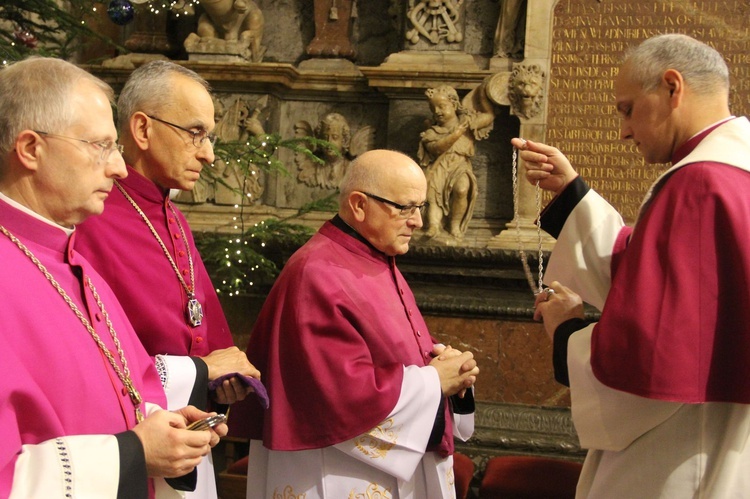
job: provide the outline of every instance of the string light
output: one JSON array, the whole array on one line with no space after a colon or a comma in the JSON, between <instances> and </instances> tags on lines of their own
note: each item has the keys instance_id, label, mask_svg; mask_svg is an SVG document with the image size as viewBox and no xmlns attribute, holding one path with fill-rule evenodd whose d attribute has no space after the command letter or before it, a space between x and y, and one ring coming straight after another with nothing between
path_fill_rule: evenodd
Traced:
<instances>
[{"instance_id":1,"label":"string light","mask_svg":"<svg viewBox=\"0 0 750 499\"><path fill-rule=\"evenodd\" d=\"M270 243L300 244L307 240L313 231L307 226L290 224L284 219L246 223L245 210L259 197L248 191L247 186L258 182L261 170L285 172L283 165L274 155L283 141L275 134L258 138L250 137L240 143L219 141L215 148L217 162L204 170L209 182L223 183L222 175L227 167L236 168L244 174L241 178L245 183L236 190L242 201L232 205L231 222L233 233L227 237L221 236L217 239L210 235L205 238L197 238L200 250L208 264L217 269L217 294L230 297L242 295L258 284L270 284L275 278L279 270L273 259L265 259L263 252L275 250L275 245ZM289 139L290 148L296 152L303 148L296 139ZM208 260L207 254L215 255Z\"/></svg>"}]
</instances>

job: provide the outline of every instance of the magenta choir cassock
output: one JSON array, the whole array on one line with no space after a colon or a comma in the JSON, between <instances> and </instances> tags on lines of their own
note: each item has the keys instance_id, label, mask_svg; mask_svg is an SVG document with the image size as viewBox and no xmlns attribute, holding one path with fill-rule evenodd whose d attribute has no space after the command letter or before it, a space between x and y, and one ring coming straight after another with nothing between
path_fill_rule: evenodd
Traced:
<instances>
[{"instance_id":1,"label":"magenta choir cassock","mask_svg":"<svg viewBox=\"0 0 750 499\"><path fill-rule=\"evenodd\" d=\"M207 374L200 371L206 365L190 357L204 357L214 350L234 346L231 333L216 292L197 249L186 218L170 200L168 193L128 165L128 177L116 180L148 219L164 245L182 278L178 279L174 269L164 250L140 215L119 188L113 188L106 202L103 214L86 220L78 229L78 243L81 251L110 284L131 321L135 330L149 354L158 357L169 409L177 409L190 404L205 410L214 410L207 398ZM198 466L198 483L195 491L187 497L217 497L212 458L210 454ZM202 309L202 320L199 326L189 325L188 308L190 297L184 285L189 286Z\"/></svg>"},{"instance_id":2,"label":"magenta choir cassock","mask_svg":"<svg viewBox=\"0 0 750 499\"><path fill-rule=\"evenodd\" d=\"M214 350L233 346L230 329L207 271L200 257L185 217L170 201L168 194L147 178L128 166L128 177L117 181L134 200L148 218L164 243L187 284L191 285L189 255L193 261L195 297L203 308L204 317L200 326L192 327L186 322L187 295L158 242L130 203L118 189L113 188L102 215L90 218L80 225L79 243L81 251L112 286L147 351L152 355L165 354L172 356L204 356Z\"/></svg>"},{"instance_id":3,"label":"magenta choir cassock","mask_svg":"<svg viewBox=\"0 0 750 499\"><path fill-rule=\"evenodd\" d=\"M119 449L137 437L131 432L122 440L116 438L136 425L136 408L122 382L82 322L38 267L10 238L0 234L0 256L4 265L0 277L0 294L4 301L3 322L0 331L0 442L0 496L29 497L64 497L67 492L73 496L116 497L121 465L126 466L127 455L121 455ZM166 404L165 394L151 359L143 348L112 291L75 248L76 235L22 209L4 196L0 201L0 224L26 246L55 279L93 327L120 366L121 362L102 311L86 281L90 278L117 335L126 359L132 382L144 401L141 408L144 414ZM134 485L153 497L154 483L147 480L144 464L140 473L130 474Z\"/></svg>"},{"instance_id":4,"label":"magenta choir cassock","mask_svg":"<svg viewBox=\"0 0 750 499\"><path fill-rule=\"evenodd\" d=\"M251 362L263 372L263 380L269 391L270 409L262 412L257 403L244 401L243 409L251 409L233 425L245 425L251 439L247 497L270 497L273 493L304 494L308 497L345 497L351 493L377 495L387 490L400 497L453 497L452 470L453 436L466 440L473 430L473 414L455 415L448 400L442 397L438 373L429 366L434 343L409 287L392 258L381 253L358 237L337 217L327 223L290 259L276 282L257 321L247 350ZM443 429L432 435L437 413L445 423Z\"/></svg>"}]
</instances>

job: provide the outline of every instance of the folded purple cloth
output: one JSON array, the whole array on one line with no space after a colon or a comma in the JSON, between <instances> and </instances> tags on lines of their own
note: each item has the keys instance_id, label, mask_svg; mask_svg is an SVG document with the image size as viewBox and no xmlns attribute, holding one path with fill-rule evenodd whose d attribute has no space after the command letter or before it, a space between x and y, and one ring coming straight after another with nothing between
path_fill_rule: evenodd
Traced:
<instances>
[{"instance_id":1,"label":"folded purple cloth","mask_svg":"<svg viewBox=\"0 0 750 499\"><path fill-rule=\"evenodd\" d=\"M236 377L243 385L252 387L257 398L262 407L266 410L269 406L269 398L265 387L260 380L237 373L230 373L208 382L208 388L210 391L214 391L226 380Z\"/></svg>"}]
</instances>

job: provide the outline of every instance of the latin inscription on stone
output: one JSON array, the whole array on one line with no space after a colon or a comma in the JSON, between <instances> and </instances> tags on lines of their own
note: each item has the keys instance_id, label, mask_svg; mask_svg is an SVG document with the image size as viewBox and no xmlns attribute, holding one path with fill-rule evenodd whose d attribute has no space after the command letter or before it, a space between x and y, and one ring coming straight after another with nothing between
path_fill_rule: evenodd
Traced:
<instances>
[{"instance_id":1,"label":"latin inscription on stone","mask_svg":"<svg viewBox=\"0 0 750 499\"><path fill-rule=\"evenodd\" d=\"M646 165L631 141L620 140L619 120L614 107L613 83L623 54L628 47L656 34L674 32L684 33L710 44L724 55L730 68L732 91L730 95L731 110L736 115L750 115L750 2L739 0L713 1L671 1L561 0L555 7L554 16L549 98L547 141L562 150L592 187L616 207L629 224L635 220L643 195L667 165Z\"/></svg>"}]
</instances>

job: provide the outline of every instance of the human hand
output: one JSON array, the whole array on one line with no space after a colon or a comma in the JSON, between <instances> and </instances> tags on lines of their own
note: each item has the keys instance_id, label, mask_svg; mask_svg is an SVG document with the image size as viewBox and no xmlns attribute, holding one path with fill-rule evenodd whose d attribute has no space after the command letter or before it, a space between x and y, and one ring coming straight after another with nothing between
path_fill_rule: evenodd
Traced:
<instances>
[{"instance_id":1,"label":"human hand","mask_svg":"<svg viewBox=\"0 0 750 499\"><path fill-rule=\"evenodd\" d=\"M543 319L545 330L550 338L554 339L554 334L558 326L569 319L576 318L584 318L584 313L583 304L581 298L569 288L561 284L557 281L553 281L549 287L537 295L535 305L534 319L538 321Z\"/></svg>"},{"instance_id":2,"label":"human hand","mask_svg":"<svg viewBox=\"0 0 750 499\"><path fill-rule=\"evenodd\" d=\"M192 421L180 412L175 412L160 410L153 413L133 428L133 432L137 435L143 446L148 476L170 478L182 476L192 471L200 462L203 457L210 452L212 439L216 436L208 431L192 431L186 430L186 423ZM193 407L186 414L195 419L208 416L208 414Z\"/></svg>"},{"instance_id":3,"label":"human hand","mask_svg":"<svg viewBox=\"0 0 750 499\"><path fill-rule=\"evenodd\" d=\"M449 345L447 346L440 344L435 344L433 347L433 356L440 360L444 360L462 355L462 352L454 348ZM463 398L467 389L467 387L457 392L458 398ZM476 375L471 376L472 386L476 380Z\"/></svg>"},{"instance_id":4,"label":"human hand","mask_svg":"<svg viewBox=\"0 0 750 499\"><path fill-rule=\"evenodd\" d=\"M562 190L579 175L573 168L566 156L561 153L558 149L545 144L519 138L513 138L510 143L520 151L519 157L524 161L527 180L533 184L539 183L540 188L559 194Z\"/></svg>"},{"instance_id":5,"label":"human hand","mask_svg":"<svg viewBox=\"0 0 750 499\"><path fill-rule=\"evenodd\" d=\"M217 415L217 412L209 412L202 411L193 406L187 406L183 408L175 411L173 411L185 417L188 426L193 422L202 420L211 416ZM209 447L215 447L219 442L221 437L225 436L228 432L228 427L226 423L221 423L201 431L209 431L210 435Z\"/></svg>"},{"instance_id":6,"label":"human hand","mask_svg":"<svg viewBox=\"0 0 750 499\"><path fill-rule=\"evenodd\" d=\"M249 362L245 353L235 346L224 349L215 350L202 359L208 367L208 375L209 381L230 373L238 373L258 379L261 379L261 373ZM252 388L245 386L236 378L231 378L223 382L216 390L214 396L217 402L223 404L230 404L243 399L253 391Z\"/></svg>"},{"instance_id":7,"label":"human hand","mask_svg":"<svg viewBox=\"0 0 750 499\"><path fill-rule=\"evenodd\" d=\"M470 387L475 383L479 370L471 352L460 352L449 347L446 347L428 364L437 370L440 380L442 393L447 396L458 394L462 396L466 389Z\"/></svg>"},{"instance_id":8,"label":"human hand","mask_svg":"<svg viewBox=\"0 0 750 499\"><path fill-rule=\"evenodd\" d=\"M432 353L433 357L438 357L441 361L451 357L458 356L463 353L449 345L447 346L439 343L433 345L433 349Z\"/></svg>"}]
</instances>

